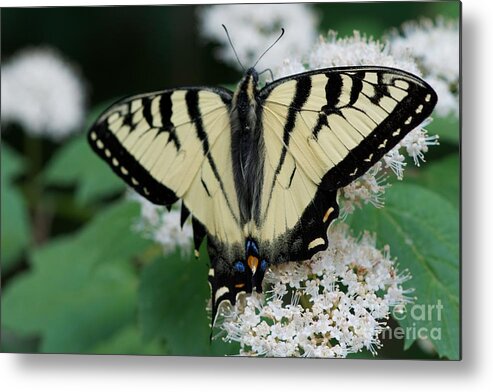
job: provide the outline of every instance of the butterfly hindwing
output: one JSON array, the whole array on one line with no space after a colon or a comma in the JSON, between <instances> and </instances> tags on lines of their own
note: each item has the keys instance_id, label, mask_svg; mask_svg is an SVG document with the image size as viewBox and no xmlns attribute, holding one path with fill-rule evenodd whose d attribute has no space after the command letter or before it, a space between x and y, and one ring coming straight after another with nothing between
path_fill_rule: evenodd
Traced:
<instances>
[{"instance_id":1,"label":"butterfly hindwing","mask_svg":"<svg viewBox=\"0 0 493 392\"><path fill-rule=\"evenodd\" d=\"M287 260L302 260L327 247L326 222L336 217L338 210L334 191L350 183L363 174L379 160L409 132L420 124L431 114L437 99L435 92L422 80L406 72L390 68L370 67L342 67L308 72L278 80L266 86L259 94L262 102L262 125L265 150L264 181L259 213L259 236L267 242L277 260L283 259L283 249L289 249ZM300 233L306 233L310 221L312 229L309 238L304 238ZM300 244L293 248L292 243Z\"/></svg>"}]
</instances>

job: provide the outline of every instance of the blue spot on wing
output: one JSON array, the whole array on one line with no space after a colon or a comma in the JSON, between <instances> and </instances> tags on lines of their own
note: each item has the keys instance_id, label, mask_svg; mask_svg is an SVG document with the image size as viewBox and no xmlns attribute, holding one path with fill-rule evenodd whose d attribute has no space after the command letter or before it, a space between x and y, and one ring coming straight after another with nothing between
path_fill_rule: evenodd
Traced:
<instances>
[{"instance_id":1,"label":"blue spot on wing","mask_svg":"<svg viewBox=\"0 0 493 392\"><path fill-rule=\"evenodd\" d=\"M234 264L234 269L238 272L242 273L245 272L245 267L243 263L244 262L238 261Z\"/></svg>"}]
</instances>

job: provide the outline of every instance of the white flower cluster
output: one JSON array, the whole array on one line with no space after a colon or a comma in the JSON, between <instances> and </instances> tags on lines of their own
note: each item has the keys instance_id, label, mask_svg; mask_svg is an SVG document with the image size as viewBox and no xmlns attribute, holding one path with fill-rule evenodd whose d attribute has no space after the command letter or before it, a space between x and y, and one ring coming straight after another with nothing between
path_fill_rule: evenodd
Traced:
<instances>
[{"instance_id":1,"label":"white flower cluster","mask_svg":"<svg viewBox=\"0 0 493 392\"><path fill-rule=\"evenodd\" d=\"M181 219L181 214L179 210L173 209L169 211L164 207L153 204L143 197L132 191L130 197L140 203L141 207L141 216L134 226L135 229L146 237L151 239L162 246L163 252L165 254L171 253L178 249L184 254L188 254L192 248L193 232L191 223L187 220L182 228L180 223Z\"/></svg>"},{"instance_id":2,"label":"white flower cluster","mask_svg":"<svg viewBox=\"0 0 493 392\"><path fill-rule=\"evenodd\" d=\"M231 48L226 35L222 27L223 24L228 28L233 44L244 67L251 67L268 46L280 36L281 28L285 29L284 37L269 51L269 55L262 59L260 66L266 68L275 66L279 58L283 58L290 55L294 56L304 53L315 41L317 34L316 30L317 18L312 8L304 4L234 4L230 5L218 5L207 7L201 7L199 15L201 32L204 37L221 45L217 52L218 58L240 70L241 69Z\"/></svg>"},{"instance_id":3,"label":"white flower cluster","mask_svg":"<svg viewBox=\"0 0 493 392\"><path fill-rule=\"evenodd\" d=\"M384 66L402 69L417 75L421 75L420 69L415 61L407 51L392 53L390 46L362 35L355 31L351 37L338 38L336 32L330 31L326 37L320 37L319 41L305 57L296 57L285 60L281 66L275 69L274 74L278 77L286 76L295 73L323 68L352 65L367 65ZM425 126L431 121L427 120L412 131L388 153L384 157L380 162L364 175L340 191L341 213L343 217L349 213L353 212L356 207L369 203L379 207L383 205L383 194L386 188L384 181L386 176L384 170L390 168L401 180L406 163L403 151L419 166L429 146L438 144L438 136L428 136Z\"/></svg>"},{"instance_id":4,"label":"white flower cluster","mask_svg":"<svg viewBox=\"0 0 493 392\"><path fill-rule=\"evenodd\" d=\"M367 233L359 240L352 238L345 224L339 223L330 229L331 247L325 252L319 252L310 262L284 264L272 267L264 279L269 288L266 296L254 295L241 298L234 307L221 307L220 324L224 340L241 342L241 355L285 357L343 357L366 349L375 354L380 345L379 335L385 327L391 311L400 312L409 300L408 293L401 285L411 277L405 272L399 274L387 248L382 252L375 248L375 238Z\"/></svg>"},{"instance_id":5,"label":"white flower cluster","mask_svg":"<svg viewBox=\"0 0 493 392\"><path fill-rule=\"evenodd\" d=\"M308 70L340 66L374 65L398 68L419 75L419 70L413 59L409 55L393 56L388 46L370 37L363 35L357 31L353 31L353 36L348 37L338 38L337 33L330 30L326 37L320 37L318 42L310 49L306 58Z\"/></svg>"},{"instance_id":6,"label":"white flower cluster","mask_svg":"<svg viewBox=\"0 0 493 392\"><path fill-rule=\"evenodd\" d=\"M425 78L435 90L438 96L438 101L435 111L439 116L444 117L451 114L459 116L459 52L460 48L459 37L459 21L448 21L442 18L434 20L424 19L418 22L408 22L403 25L401 34L395 30L389 38L391 53L397 57L404 56L410 56L414 58Z\"/></svg>"},{"instance_id":7,"label":"white flower cluster","mask_svg":"<svg viewBox=\"0 0 493 392\"><path fill-rule=\"evenodd\" d=\"M85 106L86 94L85 87L77 71L53 49L47 48L34 48L25 50L15 55L7 61L3 67L1 75L1 110L2 122L8 123L15 122L21 125L25 131L33 135L43 135L55 140L60 140L76 131L80 131L85 117Z\"/></svg>"},{"instance_id":8,"label":"white flower cluster","mask_svg":"<svg viewBox=\"0 0 493 392\"><path fill-rule=\"evenodd\" d=\"M390 186L385 182L386 178L386 174L382 170L382 162L378 162L374 166L363 175L339 191L338 198L338 203L340 207L340 219L345 219L347 215L355 211L356 208L361 208L363 204L367 204L369 203L378 208L383 207L384 203L384 196L385 190Z\"/></svg>"}]
</instances>

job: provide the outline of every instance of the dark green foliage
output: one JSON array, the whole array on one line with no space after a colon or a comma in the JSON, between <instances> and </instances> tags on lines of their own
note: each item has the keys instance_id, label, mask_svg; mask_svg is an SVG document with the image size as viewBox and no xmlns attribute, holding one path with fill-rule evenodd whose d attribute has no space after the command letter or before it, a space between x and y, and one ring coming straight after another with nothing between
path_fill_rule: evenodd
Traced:
<instances>
[{"instance_id":1,"label":"dark green foliage","mask_svg":"<svg viewBox=\"0 0 493 392\"><path fill-rule=\"evenodd\" d=\"M76 203L83 205L88 205L95 202L101 197L112 196L123 191L125 187L123 183L102 160L97 157L90 148L86 140L85 136L80 136L67 143L50 161L43 175L46 184L52 186L75 186L75 190L74 194ZM84 164L78 164L75 162L84 162Z\"/></svg>"},{"instance_id":2,"label":"dark green foliage","mask_svg":"<svg viewBox=\"0 0 493 392\"><path fill-rule=\"evenodd\" d=\"M1 187L2 191L1 200L1 249L2 271L8 271L19 259L28 244L30 240L30 233L25 201L22 196L15 182L16 178L23 173L25 164L22 158L6 145L2 145L1 152Z\"/></svg>"},{"instance_id":3,"label":"dark green foliage","mask_svg":"<svg viewBox=\"0 0 493 392\"><path fill-rule=\"evenodd\" d=\"M142 333L145 340L161 339L165 341L170 355L205 355L234 354L238 352L236 345L223 344L220 340L210 343L210 320L206 308L210 293L207 281L207 274L208 268L205 257L195 260L193 256L181 256L178 252L170 255L159 257L143 269L141 279L139 291L139 320L142 327Z\"/></svg>"},{"instance_id":4,"label":"dark green foliage","mask_svg":"<svg viewBox=\"0 0 493 392\"><path fill-rule=\"evenodd\" d=\"M31 266L30 270L17 276L15 280L7 286L2 294L2 328L28 336L41 336L40 352L91 352L93 347L111 338L134 321L136 311L138 278L134 267L130 261L149 246L149 242L133 234L128 225L136 215L138 208L134 203L124 202L110 208L77 234L64 236L53 241L47 245L31 252L29 259Z\"/></svg>"}]
</instances>

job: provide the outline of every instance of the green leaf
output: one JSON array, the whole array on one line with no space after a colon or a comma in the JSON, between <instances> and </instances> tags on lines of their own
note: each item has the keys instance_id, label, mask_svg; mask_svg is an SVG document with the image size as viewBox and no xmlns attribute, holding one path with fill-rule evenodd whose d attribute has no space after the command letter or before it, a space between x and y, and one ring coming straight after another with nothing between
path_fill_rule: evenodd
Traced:
<instances>
[{"instance_id":1,"label":"green leaf","mask_svg":"<svg viewBox=\"0 0 493 392\"><path fill-rule=\"evenodd\" d=\"M131 231L131 223L138 213L138 206L132 202L122 202L103 213L79 233L60 238L33 252L31 259L32 269L18 277L7 286L2 296L2 326L23 335L40 335L42 339L41 352L83 352L103 341L107 341L124 326L135 320L138 280L131 259L148 248L150 243Z\"/></svg>"},{"instance_id":2,"label":"green leaf","mask_svg":"<svg viewBox=\"0 0 493 392\"><path fill-rule=\"evenodd\" d=\"M139 319L145 340L164 339L165 343L170 355L202 355L221 356L239 354L239 344L225 342L221 339L210 340L211 332L209 325L210 321L206 308L210 293L207 281L208 263L205 243L200 252L201 257L197 260L190 257L181 257L179 253L159 257L145 268L142 274L139 291Z\"/></svg>"},{"instance_id":3,"label":"green leaf","mask_svg":"<svg viewBox=\"0 0 493 392\"><path fill-rule=\"evenodd\" d=\"M97 354L129 355L166 355L167 353L165 347L157 341L149 342L144 342L140 332L136 325L131 324L123 328L107 340L100 343L86 352Z\"/></svg>"},{"instance_id":4,"label":"green leaf","mask_svg":"<svg viewBox=\"0 0 493 392\"><path fill-rule=\"evenodd\" d=\"M206 311L207 300L209 293L207 282L207 266L203 260L182 259L177 252L157 259L145 268L142 274L139 292L139 317L145 339L164 339L171 355L206 355L210 348L210 334L209 321Z\"/></svg>"},{"instance_id":5,"label":"green leaf","mask_svg":"<svg viewBox=\"0 0 493 392\"><path fill-rule=\"evenodd\" d=\"M31 259L32 264L41 264L43 258L49 259L59 256L62 252L64 257L70 258L75 254L94 264L107 262L109 260L121 259L125 260L136 255L152 246L152 242L138 234L132 229L140 213L140 208L137 202L129 201L122 201L109 208L92 220L90 224L74 235L70 235L54 240L52 244L61 243L67 245L58 247L48 246L40 249L34 253Z\"/></svg>"},{"instance_id":6,"label":"green leaf","mask_svg":"<svg viewBox=\"0 0 493 392\"><path fill-rule=\"evenodd\" d=\"M408 269L413 277L407 285L414 288L417 299L413 305L408 305L406 317L399 321L402 327L411 329L406 335L405 348L409 348L415 339L419 329L424 328L440 356L458 360L460 347L459 296L459 213L446 199L431 191L416 185L395 184L386 192L386 205L380 209L369 206L352 214L349 220L351 227L356 231L368 230L376 233L378 246L390 245L391 255L398 258L399 270ZM424 317L420 312L424 306L426 311Z\"/></svg>"},{"instance_id":7,"label":"green leaf","mask_svg":"<svg viewBox=\"0 0 493 392\"><path fill-rule=\"evenodd\" d=\"M124 182L92 151L87 142L85 135L83 135L73 139L60 149L49 163L42 175L44 180L48 185L67 186L76 185L76 199L78 203L85 205L99 199L115 195L123 191L125 188Z\"/></svg>"},{"instance_id":8,"label":"green leaf","mask_svg":"<svg viewBox=\"0 0 493 392\"><path fill-rule=\"evenodd\" d=\"M456 154L452 154L442 159L426 164L419 172L419 176L415 180L418 184L439 194L453 204L455 208L459 208L460 200L460 165L459 156Z\"/></svg>"},{"instance_id":9,"label":"green leaf","mask_svg":"<svg viewBox=\"0 0 493 392\"><path fill-rule=\"evenodd\" d=\"M57 259L43 259L43 268L36 269L18 278L6 288L3 300L3 322L6 327L27 335L40 334L42 338L41 352L68 352L77 353L82 352L99 341L108 338L124 324L129 322L134 317L137 281L126 263L110 263L93 267L76 257L72 259L61 257Z\"/></svg>"},{"instance_id":10,"label":"green leaf","mask_svg":"<svg viewBox=\"0 0 493 392\"><path fill-rule=\"evenodd\" d=\"M39 351L38 348L39 343L37 339L21 336L9 330L2 328L0 332L1 333L0 346L0 353L34 353Z\"/></svg>"},{"instance_id":11,"label":"green leaf","mask_svg":"<svg viewBox=\"0 0 493 392\"><path fill-rule=\"evenodd\" d=\"M1 208L1 244L2 242L1 251L2 268L4 272L13 267L29 243L30 241L30 232L28 223L28 219L25 202L20 192L13 188L11 183L2 187Z\"/></svg>"},{"instance_id":12,"label":"green leaf","mask_svg":"<svg viewBox=\"0 0 493 392\"><path fill-rule=\"evenodd\" d=\"M438 134L440 142L447 142L453 144L459 144L460 140L460 135L459 120L454 116L445 117L441 117L435 116L430 124L426 127L429 135L433 135Z\"/></svg>"},{"instance_id":13,"label":"green leaf","mask_svg":"<svg viewBox=\"0 0 493 392\"><path fill-rule=\"evenodd\" d=\"M11 180L15 177L19 175L24 171L25 167L25 163L22 157L14 151L14 150L4 143L2 143L1 148L1 165L2 181L7 180Z\"/></svg>"},{"instance_id":14,"label":"green leaf","mask_svg":"<svg viewBox=\"0 0 493 392\"><path fill-rule=\"evenodd\" d=\"M1 186L2 190L1 205L1 252L2 268L4 272L13 267L30 241L30 232L26 204L22 194L14 184L14 178L22 173L24 169L24 163L21 157L15 153L12 149L3 144L1 148Z\"/></svg>"}]
</instances>

